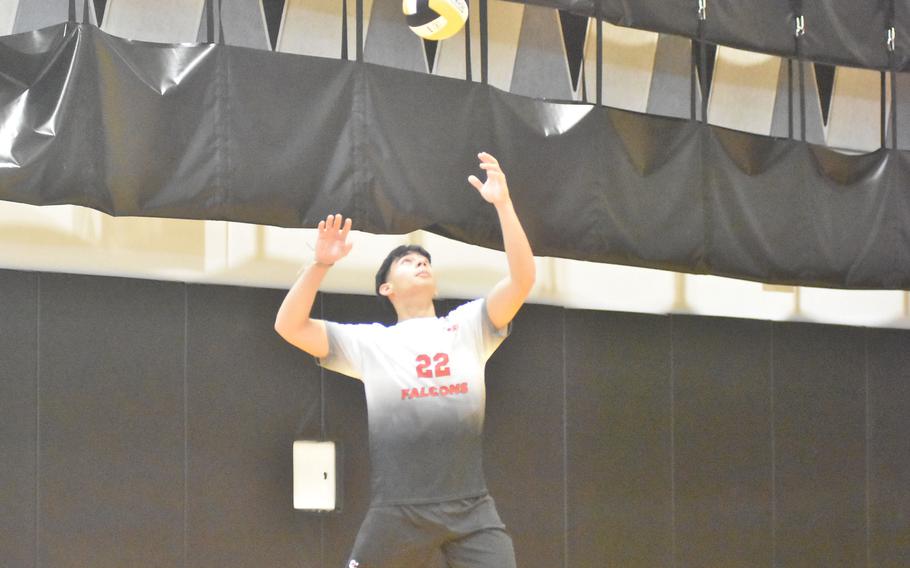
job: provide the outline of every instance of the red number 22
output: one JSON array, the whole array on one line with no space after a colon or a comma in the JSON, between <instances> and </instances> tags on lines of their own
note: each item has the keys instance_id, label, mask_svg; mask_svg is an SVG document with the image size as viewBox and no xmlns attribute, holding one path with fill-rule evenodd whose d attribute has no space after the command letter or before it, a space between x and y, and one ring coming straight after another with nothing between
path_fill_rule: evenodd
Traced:
<instances>
[{"instance_id":1,"label":"red number 22","mask_svg":"<svg viewBox=\"0 0 910 568\"><path fill-rule=\"evenodd\" d=\"M422 354L417 356L416 360L417 364L417 374L418 378L422 378L447 377L451 375L449 364L449 356L445 353L437 353L432 358L428 355ZM431 368L434 362L436 368Z\"/></svg>"}]
</instances>

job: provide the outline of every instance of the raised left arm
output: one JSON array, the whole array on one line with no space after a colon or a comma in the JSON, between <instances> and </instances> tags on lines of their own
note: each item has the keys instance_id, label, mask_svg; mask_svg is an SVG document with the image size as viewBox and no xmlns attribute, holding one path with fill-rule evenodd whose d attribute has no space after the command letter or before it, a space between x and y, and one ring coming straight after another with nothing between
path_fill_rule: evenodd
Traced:
<instances>
[{"instance_id":1,"label":"raised left arm","mask_svg":"<svg viewBox=\"0 0 910 568\"><path fill-rule=\"evenodd\" d=\"M491 321L497 329L504 327L513 319L531 291L536 277L536 268L531 248L526 235L512 204L505 176L495 158L484 151L477 156L481 159L480 168L486 171L487 179L483 184L476 176L471 176L467 179L478 191L485 200L495 206L499 219L510 273L493 287L486 297L486 308Z\"/></svg>"}]
</instances>

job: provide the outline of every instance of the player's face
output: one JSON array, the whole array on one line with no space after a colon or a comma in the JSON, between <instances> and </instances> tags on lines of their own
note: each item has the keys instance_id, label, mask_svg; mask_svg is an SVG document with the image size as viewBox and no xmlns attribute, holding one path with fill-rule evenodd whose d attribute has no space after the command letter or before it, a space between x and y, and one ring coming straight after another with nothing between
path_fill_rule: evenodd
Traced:
<instances>
[{"instance_id":1,"label":"player's face","mask_svg":"<svg viewBox=\"0 0 910 568\"><path fill-rule=\"evenodd\" d=\"M398 259L393 263L388 276L388 280L399 293L416 288L422 289L431 288L435 293L435 282L431 265L427 258L418 253L411 253Z\"/></svg>"}]
</instances>

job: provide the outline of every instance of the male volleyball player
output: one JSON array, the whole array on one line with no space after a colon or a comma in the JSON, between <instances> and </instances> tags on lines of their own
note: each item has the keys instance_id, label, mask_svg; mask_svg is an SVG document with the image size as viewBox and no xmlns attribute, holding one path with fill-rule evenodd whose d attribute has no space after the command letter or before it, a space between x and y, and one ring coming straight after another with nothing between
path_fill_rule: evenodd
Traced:
<instances>
[{"instance_id":1,"label":"male volleyball player","mask_svg":"<svg viewBox=\"0 0 910 568\"><path fill-rule=\"evenodd\" d=\"M484 363L509 333L509 324L526 299L535 281L535 265L530 245L512 205L506 179L495 157L481 152L479 167L487 173L485 183L472 175L467 179L497 211L510 272L484 298L466 303L438 318L432 301L437 291L428 252L417 246L399 246L388 255L376 275L376 293L391 303L399 321L389 328L380 324L339 324L309 317L320 283L331 266L348 254L353 244L347 241L352 221L333 214L319 223L314 262L304 271L281 304L274 329L290 343L315 356L324 367L364 381L368 412L372 501L348 561L348 568L416 568L425 567L439 549L453 568L508 568L516 566L513 546L486 487L481 464L481 438L485 403Z\"/></svg>"}]
</instances>

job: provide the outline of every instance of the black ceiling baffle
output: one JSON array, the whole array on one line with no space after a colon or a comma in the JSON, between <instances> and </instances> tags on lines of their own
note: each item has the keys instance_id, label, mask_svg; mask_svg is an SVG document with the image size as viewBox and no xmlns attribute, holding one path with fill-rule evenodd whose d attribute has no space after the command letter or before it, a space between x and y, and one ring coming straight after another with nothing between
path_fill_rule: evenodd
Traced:
<instances>
[{"instance_id":1,"label":"black ceiling baffle","mask_svg":"<svg viewBox=\"0 0 910 568\"><path fill-rule=\"evenodd\" d=\"M290 227L312 227L327 210L352 210L364 231L394 235L420 229L480 246L502 247L495 213L463 189L463 175L479 143L490 144L510 168L529 236L540 255L725 276L782 284L865 289L910 289L910 203L904 180L910 179L910 151L895 150L850 156L825 147L722 128L698 121L521 96L480 84L385 67L229 46L173 46L168 49L107 35L95 27L65 24L0 39L0 91L13 98L30 89L37 96L17 97L24 108L6 118L10 137L0 151L0 199L35 205L72 204L115 215L232 221ZM794 17L787 23L794 51L802 58L802 42L817 32L814 19ZM902 34L892 32L889 49L900 55ZM174 68L185 68L193 80L171 81ZM880 18L878 50L884 60L885 20ZM693 0L687 0L689 25L697 27ZM295 159L279 159L263 150L274 148ZM149 87L170 81L167 96ZM218 34L212 9L211 40ZM713 11L704 28L715 24ZM187 55L198 64L187 67Z\"/></svg>"},{"instance_id":2,"label":"black ceiling baffle","mask_svg":"<svg viewBox=\"0 0 910 568\"><path fill-rule=\"evenodd\" d=\"M467 0L469 11L469 15L465 22L464 27L465 49L465 78L468 82L473 80L472 73L471 33L470 20L470 13L473 9L470 4L469 0Z\"/></svg>"},{"instance_id":3,"label":"black ceiling baffle","mask_svg":"<svg viewBox=\"0 0 910 568\"><path fill-rule=\"evenodd\" d=\"M224 42L224 34L222 12L222 0L205 0L205 6L204 8L206 20L206 43L222 45Z\"/></svg>"},{"instance_id":4,"label":"black ceiling baffle","mask_svg":"<svg viewBox=\"0 0 910 568\"><path fill-rule=\"evenodd\" d=\"M278 38L280 31L286 5L286 0L260 0L260 8L265 21L266 30L268 38L268 44L273 52L278 50ZM345 24L344 13L342 16L343 34ZM345 9L345 2L342 0L342 9Z\"/></svg>"},{"instance_id":5,"label":"black ceiling baffle","mask_svg":"<svg viewBox=\"0 0 910 568\"><path fill-rule=\"evenodd\" d=\"M596 34L596 96L595 100L597 105L602 105L603 65L603 17L600 8L600 4L598 4L595 14Z\"/></svg>"},{"instance_id":6,"label":"black ceiling baffle","mask_svg":"<svg viewBox=\"0 0 910 568\"><path fill-rule=\"evenodd\" d=\"M885 23L888 0L827 0L804 4L801 13L813 28L803 46L805 61L881 70L888 70L888 61L881 48L880 23ZM506 0L511 2L544 6L594 18L599 10L605 20L621 26L688 37L694 40L699 36L698 28L689 16L694 0L539 0ZM712 19L706 38L709 43L786 57L792 55L788 43L775 26L783 12L784 0L773 2L743 2L739 0L712 0L711 5L718 4L724 9L724 18ZM910 10L901 3L898 7L893 21L898 37L910 30ZM910 54L900 51L895 58L894 71L910 71Z\"/></svg>"},{"instance_id":7,"label":"black ceiling baffle","mask_svg":"<svg viewBox=\"0 0 910 568\"><path fill-rule=\"evenodd\" d=\"M890 91L891 98L890 113L891 147L896 149L898 147L897 140L897 97L896 59L895 55L896 45L895 10L895 0L888 0L887 7L887 28L885 34L885 44L887 52L890 78ZM883 121L882 126L882 142L884 147L885 135L885 125ZM883 108L885 95L884 90L881 95ZM884 111L882 117L884 122Z\"/></svg>"},{"instance_id":8,"label":"black ceiling baffle","mask_svg":"<svg viewBox=\"0 0 910 568\"><path fill-rule=\"evenodd\" d=\"M356 23L355 28L355 39L356 43L355 48L355 60L358 62L363 62L364 21L364 7L363 0L356 0L355 9L355 19Z\"/></svg>"},{"instance_id":9,"label":"black ceiling baffle","mask_svg":"<svg viewBox=\"0 0 910 568\"><path fill-rule=\"evenodd\" d=\"M804 61L802 55L802 40L805 34L806 28L805 20L802 9L803 5L802 0L791 0L794 22L794 51L797 62L798 84L800 116L800 140L806 142L806 101Z\"/></svg>"},{"instance_id":10,"label":"black ceiling baffle","mask_svg":"<svg viewBox=\"0 0 910 568\"><path fill-rule=\"evenodd\" d=\"M93 0L93 3L97 21L99 26L102 24L107 5L107 0Z\"/></svg>"},{"instance_id":11,"label":"black ceiling baffle","mask_svg":"<svg viewBox=\"0 0 910 568\"><path fill-rule=\"evenodd\" d=\"M342 16L341 17L342 22L341 23L342 27L341 34L341 59L345 60L349 60L348 49L348 33L347 10L347 0L340 0L342 8L341 9Z\"/></svg>"},{"instance_id":12,"label":"black ceiling baffle","mask_svg":"<svg viewBox=\"0 0 910 568\"><path fill-rule=\"evenodd\" d=\"M698 0L697 16L699 63L698 73L701 97L701 122L707 123L708 95L709 84L708 75L707 54L705 38L705 21L707 17L707 0Z\"/></svg>"},{"instance_id":13,"label":"black ceiling baffle","mask_svg":"<svg viewBox=\"0 0 910 568\"><path fill-rule=\"evenodd\" d=\"M488 84L488 4L488 0L479 0L480 50L480 58L481 80L481 84Z\"/></svg>"},{"instance_id":14,"label":"black ceiling baffle","mask_svg":"<svg viewBox=\"0 0 910 568\"><path fill-rule=\"evenodd\" d=\"M214 43L215 26L214 25L214 0L206 0L205 4L206 20L206 43Z\"/></svg>"}]
</instances>

